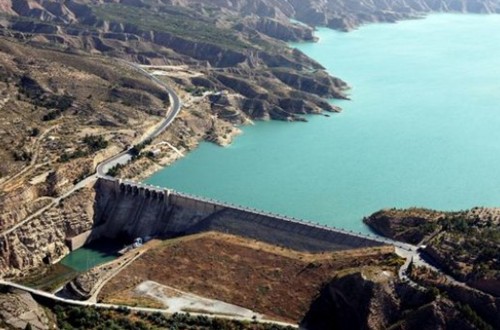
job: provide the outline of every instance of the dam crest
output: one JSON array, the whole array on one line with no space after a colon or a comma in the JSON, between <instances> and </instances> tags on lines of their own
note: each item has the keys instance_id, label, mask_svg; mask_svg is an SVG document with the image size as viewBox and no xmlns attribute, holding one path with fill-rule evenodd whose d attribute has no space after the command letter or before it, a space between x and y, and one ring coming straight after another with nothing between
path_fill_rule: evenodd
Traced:
<instances>
[{"instance_id":1,"label":"dam crest","mask_svg":"<svg viewBox=\"0 0 500 330\"><path fill-rule=\"evenodd\" d=\"M210 231L216 231L245 237L296 250L314 252L341 250L388 245L397 245L405 249L400 243L380 237L348 231L286 216L274 214L239 205L235 205L207 198L199 197L167 189L126 180L105 177L98 179L94 188L96 192L94 207L94 224L92 230L69 239L70 248L75 249L91 241L101 239L121 239L130 241L137 237L147 237L170 238Z\"/></svg>"}]
</instances>

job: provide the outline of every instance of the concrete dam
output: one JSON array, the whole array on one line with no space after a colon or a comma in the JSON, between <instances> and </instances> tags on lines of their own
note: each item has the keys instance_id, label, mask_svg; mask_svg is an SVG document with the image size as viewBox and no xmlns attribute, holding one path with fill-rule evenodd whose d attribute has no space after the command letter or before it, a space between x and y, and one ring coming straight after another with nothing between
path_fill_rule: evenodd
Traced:
<instances>
[{"instance_id":1,"label":"concrete dam","mask_svg":"<svg viewBox=\"0 0 500 330\"><path fill-rule=\"evenodd\" d=\"M209 199L192 196L171 190L112 178L99 178L95 185L96 193L94 205L94 224L91 231L69 239L70 248L75 249L91 241L99 239L120 239L131 241L137 237L152 237L169 238L209 231L217 231L241 236L297 250L315 252L371 247L398 243L378 237L359 234L283 216L268 213L245 207L233 205Z\"/></svg>"}]
</instances>

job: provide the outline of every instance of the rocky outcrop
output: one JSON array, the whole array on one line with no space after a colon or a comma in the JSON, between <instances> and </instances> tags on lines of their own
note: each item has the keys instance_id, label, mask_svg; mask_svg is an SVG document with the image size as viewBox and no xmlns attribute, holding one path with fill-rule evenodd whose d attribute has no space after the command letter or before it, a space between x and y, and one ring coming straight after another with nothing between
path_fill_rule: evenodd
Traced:
<instances>
[{"instance_id":1,"label":"rocky outcrop","mask_svg":"<svg viewBox=\"0 0 500 330\"><path fill-rule=\"evenodd\" d=\"M276 69L271 72L272 74L285 84L295 89L312 94L314 94L324 98L328 98L347 99L343 91L348 88L347 84L340 79L331 77L325 71L305 72L293 72L288 70Z\"/></svg>"},{"instance_id":2,"label":"rocky outcrop","mask_svg":"<svg viewBox=\"0 0 500 330\"><path fill-rule=\"evenodd\" d=\"M0 196L0 228L8 228L25 218L30 214L47 204L49 202L37 198L40 197L40 188L36 186L32 186L30 187L20 187Z\"/></svg>"},{"instance_id":3,"label":"rocky outcrop","mask_svg":"<svg viewBox=\"0 0 500 330\"><path fill-rule=\"evenodd\" d=\"M64 200L56 207L51 208L32 220L22 225L15 230L0 239L0 276L10 276L19 275L25 270L53 263L67 254L69 250L65 242L67 239L92 229L94 209L94 198L95 192L93 188L84 188Z\"/></svg>"},{"instance_id":4,"label":"rocky outcrop","mask_svg":"<svg viewBox=\"0 0 500 330\"><path fill-rule=\"evenodd\" d=\"M6 325L10 329L28 329L28 324L30 325L30 329L35 329L42 330L51 328L52 323L50 319L52 315L34 300L30 294L26 292L16 290L12 290L7 292L0 292L0 323L2 327Z\"/></svg>"},{"instance_id":5,"label":"rocky outcrop","mask_svg":"<svg viewBox=\"0 0 500 330\"><path fill-rule=\"evenodd\" d=\"M379 211L362 220L375 231L383 236L413 244L417 244L423 240L425 236L431 233L435 227L433 224L444 217L446 213L425 209L414 208L405 210L389 209Z\"/></svg>"},{"instance_id":6,"label":"rocky outcrop","mask_svg":"<svg viewBox=\"0 0 500 330\"><path fill-rule=\"evenodd\" d=\"M436 298L426 293L393 279L384 280L370 279L370 275L360 272L357 272L334 279L323 288L319 296L312 304L309 311L301 322L301 327L308 330L323 329L412 329L475 329L475 327L458 312L452 300L444 298Z\"/></svg>"}]
</instances>

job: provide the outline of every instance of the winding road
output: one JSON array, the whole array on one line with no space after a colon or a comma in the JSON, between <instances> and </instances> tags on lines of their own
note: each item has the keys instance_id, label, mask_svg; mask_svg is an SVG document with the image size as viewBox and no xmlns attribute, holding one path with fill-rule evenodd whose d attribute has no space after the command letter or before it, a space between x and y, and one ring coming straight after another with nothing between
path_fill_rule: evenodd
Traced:
<instances>
[{"instance_id":1,"label":"winding road","mask_svg":"<svg viewBox=\"0 0 500 330\"><path fill-rule=\"evenodd\" d=\"M169 95L170 101L170 109L166 116L154 131L146 136L140 143L147 141L156 137L166 130L172 123L182 108L182 103L179 97L173 89L165 83L139 66L139 65L121 60L121 62L147 77L152 81L161 86L166 90ZM117 165L124 165L131 161L133 156L131 152L132 147L129 149L104 161L97 166L96 173L97 177L107 177L107 173L109 170Z\"/></svg>"}]
</instances>

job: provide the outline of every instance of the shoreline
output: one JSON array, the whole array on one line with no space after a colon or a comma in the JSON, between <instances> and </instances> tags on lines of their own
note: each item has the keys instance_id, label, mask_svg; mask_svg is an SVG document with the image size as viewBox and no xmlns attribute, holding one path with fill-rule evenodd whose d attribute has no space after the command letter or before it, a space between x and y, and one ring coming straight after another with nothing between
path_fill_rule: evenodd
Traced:
<instances>
[{"instance_id":1,"label":"shoreline","mask_svg":"<svg viewBox=\"0 0 500 330\"><path fill-rule=\"evenodd\" d=\"M428 199L422 198L418 198L412 199L413 195L405 199L399 200L395 203L386 201L380 204L379 207L371 209L371 211L364 212L361 216L357 217L351 221L353 222L362 223L362 218L380 209L393 206L402 207L409 207L417 205L439 209L452 210L468 208L478 205L490 205L493 204L486 201L482 202L479 200L472 201L466 205L460 207L459 202L462 202L461 196L456 197L458 202L449 203L446 205L439 205L439 203L429 204ZM462 18L470 15L466 14L451 14L448 13L444 14L432 14L425 16L426 20L430 16L438 17L438 18L442 16ZM147 174L140 176L143 181L145 177L149 177L158 170L161 170L165 167L157 166L154 170L150 170ZM419 20L402 21L401 23L416 24L421 24L423 23ZM335 218L336 210L329 212L332 214L331 218ZM300 129L295 134L304 134ZM397 27L393 26L387 27L391 29L396 28L397 33ZM319 218L314 215L309 217L314 219ZM351 117L355 115L354 111L349 111L352 115ZM341 220L335 223L338 226ZM362 115L358 110L358 116ZM332 224L335 222L324 222ZM342 142L337 142L340 143L346 142L343 139ZM341 213L340 218L342 219L343 215ZM358 96L356 96L356 100L358 101ZM437 24L435 20L433 24ZM341 76L345 76L344 72ZM267 143L264 140L263 143ZM189 149L190 152L193 149ZM363 86L358 87L362 88Z\"/></svg>"}]
</instances>

